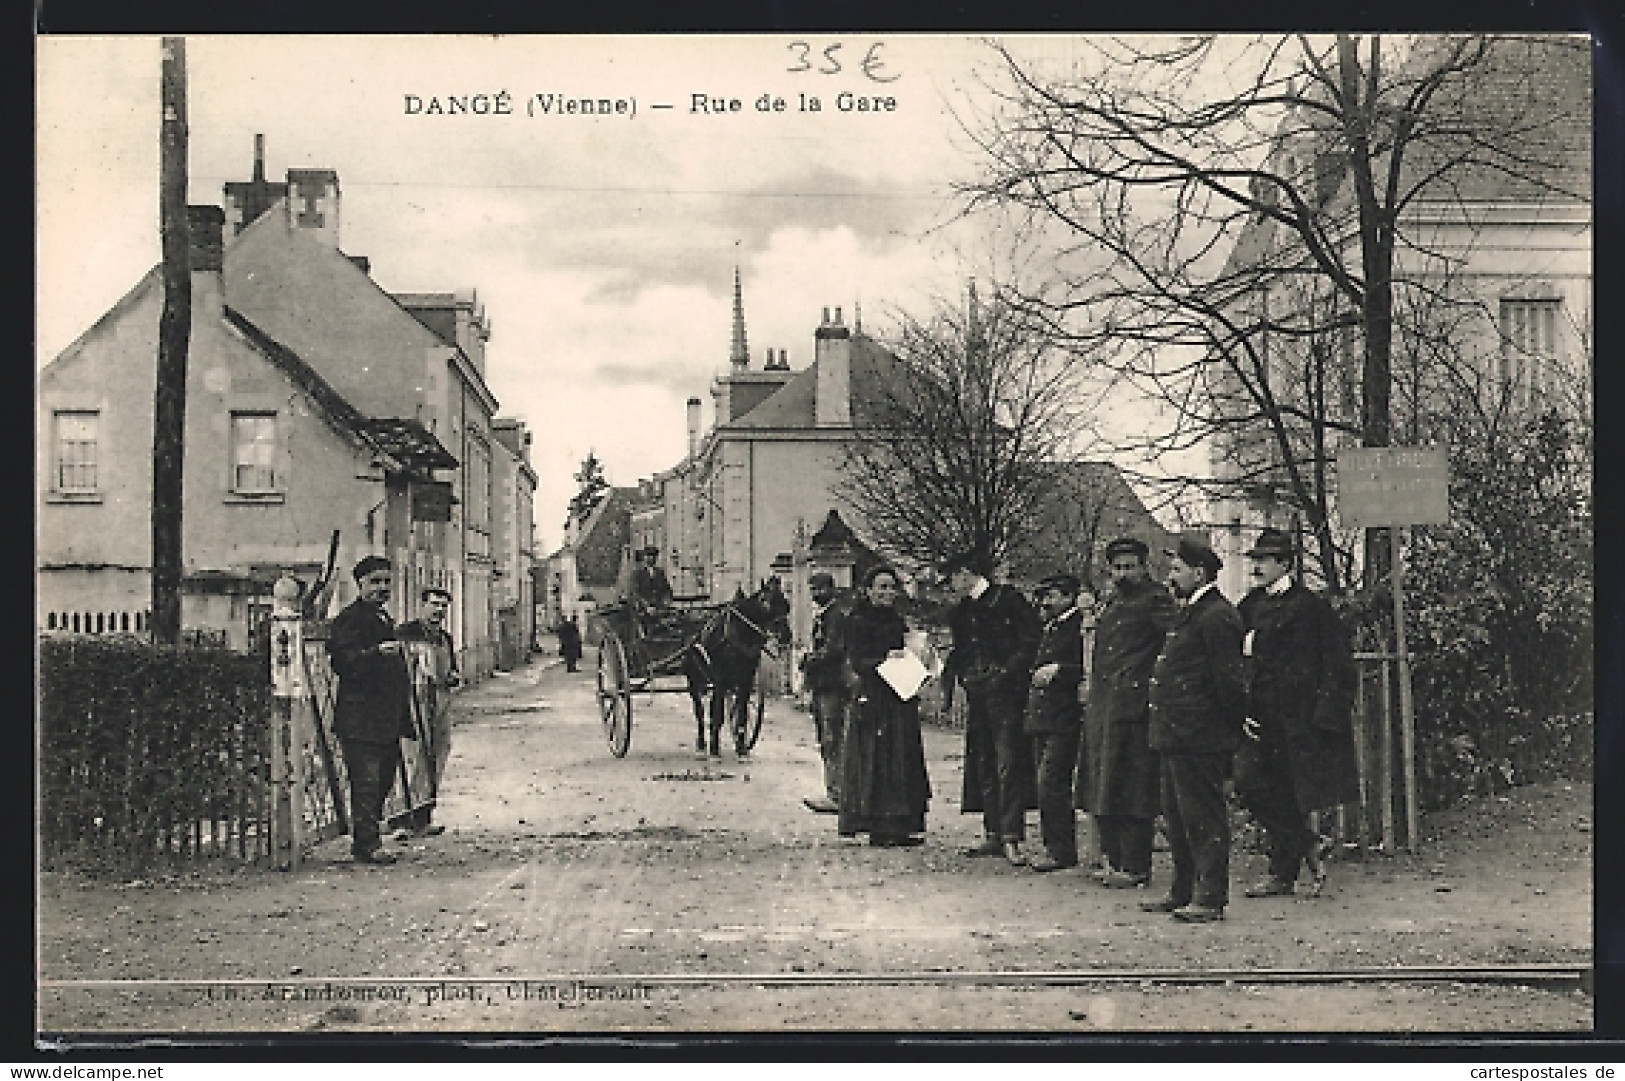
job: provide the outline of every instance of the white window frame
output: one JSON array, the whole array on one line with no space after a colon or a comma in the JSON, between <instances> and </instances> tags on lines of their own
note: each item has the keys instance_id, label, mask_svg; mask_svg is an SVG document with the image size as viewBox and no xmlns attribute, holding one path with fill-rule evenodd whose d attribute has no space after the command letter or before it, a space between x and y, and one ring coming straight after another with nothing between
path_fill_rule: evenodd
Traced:
<instances>
[{"instance_id":1,"label":"white window frame","mask_svg":"<svg viewBox=\"0 0 1625 1081\"><path fill-rule=\"evenodd\" d=\"M1562 299L1553 297L1513 297L1501 297L1498 315L1500 349L1497 355L1495 376L1498 387L1508 390L1512 401L1521 407L1535 403L1544 394L1549 369L1554 368L1560 356L1560 323L1562 312Z\"/></svg>"},{"instance_id":2,"label":"white window frame","mask_svg":"<svg viewBox=\"0 0 1625 1081\"><path fill-rule=\"evenodd\" d=\"M92 494L100 491L99 460L100 428L100 410L64 409L55 411L53 418L53 450L52 473L53 490L65 494ZM88 421L90 438L69 440L65 431L65 422L70 423Z\"/></svg>"},{"instance_id":3,"label":"white window frame","mask_svg":"<svg viewBox=\"0 0 1625 1081\"><path fill-rule=\"evenodd\" d=\"M260 410L234 410L230 415L229 427L230 455L230 470L229 487L232 494L242 496L259 496L281 493L283 479L278 467L279 447L279 418L276 412ZM246 443L242 438L242 423L248 421L269 422L269 439L258 438ZM243 451L249 447L259 452L254 457L264 457L265 461L246 460ZM244 470L250 470L250 484L243 483Z\"/></svg>"}]
</instances>

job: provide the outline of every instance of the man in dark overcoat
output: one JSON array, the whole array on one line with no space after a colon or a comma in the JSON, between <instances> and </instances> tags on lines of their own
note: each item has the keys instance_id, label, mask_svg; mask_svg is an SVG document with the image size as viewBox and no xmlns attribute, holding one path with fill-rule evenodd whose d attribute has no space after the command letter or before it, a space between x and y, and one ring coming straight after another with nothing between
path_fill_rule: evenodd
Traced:
<instances>
[{"instance_id":1,"label":"man in dark overcoat","mask_svg":"<svg viewBox=\"0 0 1625 1081\"><path fill-rule=\"evenodd\" d=\"M1025 722L1026 731L1033 740L1043 852L1028 859L1029 867L1039 873L1077 866L1078 852L1073 786L1082 721L1082 707L1078 694L1084 671L1084 616L1079 603L1082 582L1073 574L1058 574L1044 580L1038 588L1039 602L1046 620L1034 661Z\"/></svg>"},{"instance_id":2,"label":"man in dark overcoat","mask_svg":"<svg viewBox=\"0 0 1625 1081\"><path fill-rule=\"evenodd\" d=\"M944 562L941 568L962 600L949 612L952 647L947 667L951 677L965 689L967 712L962 813L982 813L985 839L965 852L972 856L1004 856L1012 865L1024 865L1025 812L1036 805L1031 743L1022 727L1032 664L1043 628L1037 613L1019 591L1007 585L990 583L991 562L978 553L963 553Z\"/></svg>"},{"instance_id":3,"label":"man in dark overcoat","mask_svg":"<svg viewBox=\"0 0 1625 1081\"><path fill-rule=\"evenodd\" d=\"M1204 537L1190 536L1180 540L1171 563L1170 587L1182 603L1155 662L1150 687L1149 744L1161 759L1162 805L1174 867L1173 882L1163 899L1142 903L1142 910L1169 913L1182 922L1198 923L1222 920L1228 897L1230 832L1225 786L1240 737L1247 702L1241 652L1243 631L1240 615L1214 583L1222 564Z\"/></svg>"},{"instance_id":4,"label":"man in dark overcoat","mask_svg":"<svg viewBox=\"0 0 1625 1081\"><path fill-rule=\"evenodd\" d=\"M673 591L666 573L658 564L659 548L652 545L641 550L641 561L633 570L631 588L633 597L650 609L656 611L669 607L673 598Z\"/></svg>"},{"instance_id":5,"label":"man in dark overcoat","mask_svg":"<svg viewBox=\"0 0 1625 1081\"><path fill-rule=\"evenodd\" d=\"M560 653L564 660L568 672L576 672L582 655L582 637L579 623L576 615L570 615L560 623L558 631L560 646Z\"/></svg>"},{"instance_id":6,"label":"man in dark overcoat","mask_svg":"<svg viewBox=\"0 0 1625 1081\"><path fill-rule=\"evenodd\" d=\"M816 607L812 622L810 647L799 662L810 699L823 769L823 796L803 799L808 809L818 813L838 813L842 744L849 693L849 675L844 671L841 644L842 623L847 611L832 575L821 571L809 576L809 591Z\"/></svg>"},{"instance_id":7,"label":"man in dark overcoat","mask_svg":"<svg viewBox=\"0 0 1625 1081\"><path fill-rule=\"evenodd\" d=\"M1110 541L1105 551L1113 587L1098 615L1091 658L1085 745L1078 782L1078 805L1092 813L1106 867L1097 878L1112 888L1137 888L1150 882L1155 819L1159 806L1158 758L1149 745L1149 690L1153 667L1178 608L1165 586L1151 579L1147 568L1148 546L1137 538L1125 537Z\"/></svg>"},{"instance_id":8,"label":"man in dark overcoat","mask_svg":"<svg viewBox=\"0 0 1625 1081\"><path fill-rule=\"evenodd\" d=\"M1309 812L1359 799L1359 782L1352 718L1357 674L1347 634L1330 604L1291 575L1295 552L1290 536L1277 529L1265 529L1249 553L1253 587L1239 605L1245 628L1244 651L1249 687L1249 711L1236 764L1236 788L1242 802L1265 832L1269 856L1268 876L1244 891L1248 898L1292 894L1301 871L1307 866L1315 893L1323 883L1329 846L1309 825Z\"/></svg>"},{"instance_id":9,"label":"man in dark overcoat","mask_svg":"<svg viewBox=\"0 0 1625 1081\"><path fill-rule=\"evenodd\" d=\"M352 854L358 862L385 864L395 862L395 857L381 848L379 825L383 805L401 763L400 738L416 738L412 715L412 685L395 628L386 608L390 596L392 577L390 561L372 554L359 560L352 571L361 595L333 619L327 647L338 682L333 728L340 742L349 778L352 828Z\"/></svg>"}]
</instances>

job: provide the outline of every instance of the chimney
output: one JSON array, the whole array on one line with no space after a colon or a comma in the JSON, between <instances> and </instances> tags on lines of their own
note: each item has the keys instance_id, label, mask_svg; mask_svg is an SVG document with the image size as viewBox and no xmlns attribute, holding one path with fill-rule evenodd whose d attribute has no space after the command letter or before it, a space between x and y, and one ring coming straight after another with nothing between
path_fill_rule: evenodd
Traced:
<instances>
[{"instance_id":1,"label":"chimney","mask_svg":"<svg viewBox=\"0 0 1625 1081\"><path fill-rule=\"evenodd\" d=\"M340 190L338 176L332 169L289 169L287 173L286 196L287 221L289 226L313 234L330 246L336 248L340 247Z\"/></svg>"},{"instance_id":2,"label":"chimney","mask_svg":"<svg viewBox=\"0 0 1625 1081\"><path fill-rule=\"evenodd\" d=\"M192 205L187 207L189 234L189 255L192 271L219 273L223 266L223 231L225 216L222 208L208 205Z\"/></svg>"},{"instance_id":3,"label":"chimney","mask_svg":"<svg viewBox=\"0 0 1625 1081\"><path fill-rule=\"evenodd\" d=\"M779 352L779 368L782 370L789 370L789 367L786 350L781 349Z\"/></svg>"},{"instance_id":4,"label":"chimney","mask_svg":"<svg viewBox=\"0 0 1625 1081\"><path fill-rule=\"evenodd\" d=\"M257 133L254 137L254 152L252 182L258 184L264 184L264 162L265 136Z\"/></svg>"},{"instance_id":5,"label":"chimney","mask_svg":"<svg viewBox=\"0 0 1625 1081\"><path fill-rule=\"evenodd\" d=\"M840 308L836 309L836 320L831 324L827 307L824 311L824 321L815 332L815 364L817 368L815 391L815 424L819 427L842 427L851 425L851 349L850 332L840 321Z\"/></svg>"},{"instance_id":6,"label":"chimney","mask_svg":"<svg viewBox=\"0 0 1625 1081\"><path fill-rule=\"evenodd\" d=\"M691 461L696 457L698 451L700 439L700 419L701 399L697 397L689 397L686 404L686 414L688 445L688 456Z\"/></svg>"}]
</instances>

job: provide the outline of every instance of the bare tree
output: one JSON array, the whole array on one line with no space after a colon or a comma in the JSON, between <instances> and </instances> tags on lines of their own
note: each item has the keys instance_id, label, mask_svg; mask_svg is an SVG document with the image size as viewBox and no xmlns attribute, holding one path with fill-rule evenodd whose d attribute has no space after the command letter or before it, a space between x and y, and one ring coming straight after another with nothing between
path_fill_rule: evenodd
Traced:
<instances>
[{"instance_id":1,"label":"bare tree","mask_svg":"<svg viewBox=\"0 0 1625 1081\"><path fill-rule=\"evenodd\" d=\"M1121 440L1149 460L1206 443L1231 466L1221 478L1184 477L1214 494L1272 497L1302 512L1317 542L1322 570L1335 588L1347 567L1328 513L1326 473L1334 442L1347 437L1373 447L1391 443L1397 289L1408 257L1427 255L1429 238L1413 224L1423 204L1466 206L1490 184L1513 185L1543 197L1585 201L1588 192L1563 188L1564 164L1590 155L1584 137L1589 89L1583 39L1475 37L1296 36L1259 38L1091 39L1069 63L1024 58L996 45L1000 75L987 116L966 123L987 156L984 176L966 188L971 208L993 207L1044 230L1053 245L1056 274L1020 302L1066 331L1072 349L1095 360L1104 379L1158 403L1170 421L1164 430ZM1386 538L1375 531L1367 536L1365 567L1375 581L1387 572ZM1349 389L1337 373L1351 365L1358 381Z\"/></svg>"},{"instance_id":2,"label":"bare tree","mask_svg":"<svg viewBox=\"0 0 1625 1081\"><path fill-rule=\"evenodd\" d=\"M998 292L988 302L978 302L973 282L965 306L939 301L924 319L901 314L896 339L888 344L896 363L882 367L878 396L854 417L854 439L848 444L838 490L864 518L875 541L899 557L927 564L955 551L972 551L995 564L1021 549L1024 528L1043 499L1047 464L1067 456L1084 428L1071 355L1053 348L1051 327Z\"/></svg>"}]
</instances>

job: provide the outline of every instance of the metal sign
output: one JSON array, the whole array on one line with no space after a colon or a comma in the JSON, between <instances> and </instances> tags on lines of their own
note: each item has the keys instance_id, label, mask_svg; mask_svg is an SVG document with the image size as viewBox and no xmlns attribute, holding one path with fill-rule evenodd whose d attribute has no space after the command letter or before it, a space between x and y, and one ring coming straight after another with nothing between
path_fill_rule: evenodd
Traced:
<instances>
[{"instance_id":1,"label":"metal sign","mask_svg":"<svg viewBox=\"0 0 1625 1081\"><path fill-rule=\"evenodd\" d=\"M1365 527L1444 524L1449 521L1447 449L1441 446L1423 447L1344 448L1337 456L1338 477L1337 510L1345 525Z\"/></svg>"}]
</instances>

